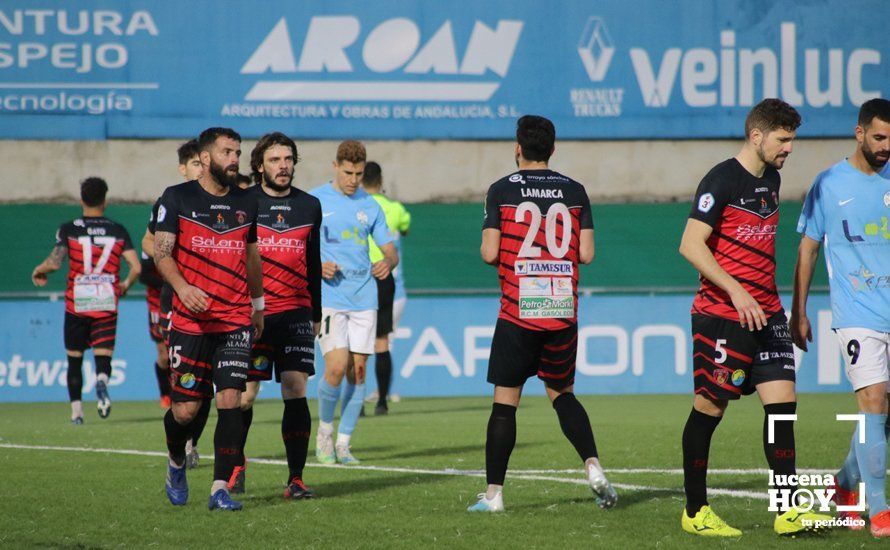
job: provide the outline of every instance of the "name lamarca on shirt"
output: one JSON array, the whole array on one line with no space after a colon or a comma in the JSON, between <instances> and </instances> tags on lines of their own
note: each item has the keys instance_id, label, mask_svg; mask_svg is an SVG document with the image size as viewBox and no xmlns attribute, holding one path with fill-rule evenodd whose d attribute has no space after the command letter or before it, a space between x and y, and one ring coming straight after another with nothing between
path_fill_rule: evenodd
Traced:
<instances>
[{"instance_id":1,"label":"name lamarca on shirt","mask_svg":"<svg viewBox=\"0 0 890 550\"><path fill-rule=\"evenodd\" d=\"M521 188L521 194L523 198L529 197L534 198L562 199L563 197L562 189L548 189L526 188Z\"/></svg>"}]
</instances>

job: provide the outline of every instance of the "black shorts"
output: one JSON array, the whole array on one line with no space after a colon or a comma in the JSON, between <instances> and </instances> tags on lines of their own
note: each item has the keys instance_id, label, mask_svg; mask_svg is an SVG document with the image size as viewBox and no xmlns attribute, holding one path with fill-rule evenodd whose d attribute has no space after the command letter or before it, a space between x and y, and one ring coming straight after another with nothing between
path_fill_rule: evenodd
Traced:
<instances>
[{"instance_id":1,"label":"black shorts","mask_svg":"<svg viewBox=\"0 0 890 550\"><path fill-rule=\"evenodd\" d=\"M83 351L89 348L106 348L113 349L115 345L117 320L117 314L98 318L84 317L66 311L64 321L64 342L66 350L77 351Z\"/></svg>"},{"instance_id":2,"label":"black shorts","mask_svg":"<svg viewBox=\"0 0 890 550\"><path fill-rule=\"evenodd\" d=\"M251 361L247 381L271 380L274 367L276 381L280 382L282 372L293 371L302 372L311 376L315 374L314 363L315 346L310 308L301 308L265 316L264 329L261 338L254 343L251 355Z\"/></svg>"},{"instance_id":3,"label":"black shorts","mask_svg":"<svg viewBox=\"0 0 890 550\"><path fill-rule=\"evenodd\" d=\"M380 338L388 336L393 330L393 307L395 291L395 283L392 273L388 277L382 280L376 278L378 293L378 300L377 321L376 336Z\"/></svg>"},{"instance_id":4,"label":"black shorts","mask_svg":"<svg viewBox=\"0 0 890 550\"><path fill-rule=\"evenodd\" d=\"M768 325L763 330L751 332L736 321L696 314L692 316L694 385L696 393L715 399L737 399L742 395L748 395L754 392L758 384L779 380L796 381L794 354L789 330L784 311L780 311L768 319Z\"/></svg>"},{"instance_id":5,"label":"black shorts","mask_svg":"<svg viewBox=\"0 0 890 550\"><path fill-rule=\"evenodd\" d=\"M529 377L537 375L548 386L556 390L560 390L573 384L575 371L577 352L577 325L556 331L536 331L523 328L503 319L498 319L491 347L487 381L497 386L510 387L521 387Z\"/></svg>"},{"instance_id":6,"label":"black shorts","mask_svg":"<svg viewBox=\"0 0 890 550\"><path fill-rule=\"evenodd\" d=\"M214 386L217 392L226 389L237 389L244 392L249 365L253 330L250 326L226 333L208 333L200 335L185 334L174 329L169 332L169 349L172 389L171 397L173 401L191 401L214 398Z\"/></svg>"}]
</instances>

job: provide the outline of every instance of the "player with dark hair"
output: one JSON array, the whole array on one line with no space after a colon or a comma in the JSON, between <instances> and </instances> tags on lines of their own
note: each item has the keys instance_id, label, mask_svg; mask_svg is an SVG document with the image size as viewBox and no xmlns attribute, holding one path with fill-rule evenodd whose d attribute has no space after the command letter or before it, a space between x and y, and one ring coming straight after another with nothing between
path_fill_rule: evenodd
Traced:
<instances>
[{"instance_id":1,"label":"player with dark hair","mask_svg":"<svg viewBox=\"0 0 890 550\"><path fill-rule=\"evenodd\" d=\"M617 495L602 471L589 416L573 392L577 350L578 264L590 264L594 257L594 231L589 199L582 184L549 169L548 163L555 149L555 129L551 121L540 116L526 115L517 121L515 159L519 170L491 184L486 197L481 250L483 261L497 267L502 289L501 307L492 341L487 380L494 385L494 402L488 424L485 450L487 489L468 510L472 512L499 512L504 510L503 487L509 459L516 440L516 414L523 387L528 378L536 376L543 381L563 432L575 448L583 464L597 503L602 508L612 508L617 502Z\"/></svg>"},{"instance_id":2,"label":"player with dark hair","mask_svg":"<svg viewBox=\"0 0 890 550\"><path fill-rule=\"evenodd\" d=\"M387 399L390 391L393 370L390 349L390 340L404 308L406 299L403 277L404 264L401 249L401 237L407 235L410 225L410 215L403 205L383 194L383 176L381 167L377 162L369 161L365 166L362 183L363 189L370 194L382 209L400 260L399 264L386 279L377 279L378 301L377 324L375 346L375 372L378 388L375 415L384 415L388 413ZM373 237L369 237L369 251L372 264L382 260L384 256L374 241Z\"/></svg>"},{"instance_id":3,"label":"player with dark hair","mask_svg":"<svg viewBox=\"0 0 890 550\"><path fill-rule=\"evenodd\" d=\"M262 284L262 265L256 242L256 196L237 187L241 137L229 128L209 128L198 139L203 170L201 178L167 188L161 198L156 225L154 258L159 272L175 291L169 334L172 404L164 419L169 455L166 484L167 497L173 505L184 505L188 498L185 445L193 433L192 424L203 402L215 397L219 417L214 438L215 456L213 481L208 507L212 510L241 510L242 504L231 499L228 488L239 460L242 431L241 397L248 374L252 340L262 336L265 307Z\"/></svg>"},{"instance_id":4,"label":"player with dark hair","mask_svg":"<svg viewBox=\"0 0 890 550\"><path fill-rule=\"evenodd\" d=\"M322 213L318 199L291 185L298 157L296 144L284 134L276 132L261 136L251 154L252 176L257 183L251 191L258 201L257 241L263 264L263 282L266 301L264 335L254 342L246 390L241 397L243 432L241 451L242 462L230 487L234 493L244 492L246 460L243 453L253 416L253 406L261 381L271 379L274 370L276 380L281 383L281 393L284 403L281 428L289 469L284 496L292 499L311 498L315 494L302 481L311 429L311 419L306 394L307 379L314 374L314 338L318 333L321 316L321 266L319 244Z\"/></svg>"},{"instance_id":5,"label":"player with dark hair","mask_svg":"<svg viewBox=\"0 0 890 550\"><path fill-rule=\"evenodd\" d=\"M97 405L100 418L107 418L112 410L108 387L112 372L112 356L115 345L118 302L140 275L140 265L129 235L124 226L104 216L108 186L102 178L88 177L80 185L83 216L62 225L56 233L56 244L49 256L33 270L31 278L35 286L42 287L47 284L47 275L59 269L67 255L69 262L65 300L64 336L68 367L67 384L71 409L71 422L78 425L83 423L82 400L83 375L82 370L84 351L92 347L95 364ZM125 280L120 279L122 256L129 266L129 272Z\"/></svg>"},{"instance_id":6,"label":"player with dark hair","mask_svg":"<svg viewBox=\"0 0 890 550\"><path fill-rule=\"evenodd\" d=\"M888 389L890 385L890 290L886 281L890 270L890 244L886 230L879 232L881 220L885 229L890 196L890 100L877 98L862 104L855 133L857 143L854 153L818 175L807 195L797 228L802 235L796 263L794 293L790 327L794 343L805 352L812 339L812 332L806 309L809 288L821 244L824 240L829 277L832 312L832 328L837 335L848 378L855 392L860 414L864 417L864 424L858 424L845 462L836 477L835 503L848 506L860 503L859 483L864 481L872 536L890 538L890 512L886 499ZM841 511L839 516L861 521L858 513ZM847 524L852 529L862 528L860 521L852 521Z\"/></svg>"},{"instance_id":7,"label":"player with dark hair","mask_svg":"<svg viewBox=\"0 0 890 550\"><path fill-rule=\"evenodd\" d=\"M325 372L318 385L319 399L319 423L316 442L316 457L322 463L356 464L358 460L351 454L350 441L362 409L365 390L365 371L368 356L374 352L377 314L377 288L371 278L384 279L398 263L398 256L383 213L378 204L360 186L366 161L366 151L363 143L348 139L339 145L333 167L335 176L332 181L310 191L319 200L323 209L321 250L322 268L322 323L319 340L325 363ZM384 257L373 264L369 259L368 239L372 236L379 245ZM341 415L336 444L332 439L334 412L338 400L342 401Z\"/></svg>"},{"instance_id":8,"label":"player with dark hair","mask_svg":"<svg viewBox=\"0 0 890 550\"><path fill-rule=\"evenodd\" d=\"M745 122L745 141L738 155L715 166L700 182L680 245L680 252L700 274L701 287L692 306L693 357L695 397L682 437L686 505L680 521L684 531L703 536L741 536L741 531L726 524L708 505L706 483L710 440L730 401L757 391L764 408L763 446L770 469L778 475L795 475L795 447L793 421L771 415L793 415L796 411L794 354L788 326L775 284L775 239L779 216L780 171L792 150L792 143L802 120L795 109L780 99L765 99L751 110ZM829 517L792 508L780 511L773 523L778 534L794 534Z\"/></svg>"}]
</instances>

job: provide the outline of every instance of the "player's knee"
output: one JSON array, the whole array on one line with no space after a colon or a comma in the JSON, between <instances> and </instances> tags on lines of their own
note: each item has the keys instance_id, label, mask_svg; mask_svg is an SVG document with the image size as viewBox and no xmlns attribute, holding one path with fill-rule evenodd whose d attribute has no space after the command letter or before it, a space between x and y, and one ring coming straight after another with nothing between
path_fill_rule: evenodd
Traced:
<instances>
[{"instance_id":1,"label":"player's knee","mask_svg":"<svg viewBox=\"0 0 890 550\"><path fill-rule=\"evenodd\" d=\"M178 424L183 425L190 423L197 415L200 406L200 402L174 402L171 408L174 418Z\"/></svg>"},{"instance_id":2,"label":"player's knee","mask_svg":"<svg viewBox=\"0 0 890 550\"><path fill-rule=\"evenodd\" d=\"M857 400L861 411L874 414L884 414L888 411L887 400L886 383L880 383L860 389L857 393Z\"/></svg>"},{"instance_id":3,"label":"player's knee","mask_svg":"<svg viewBox=\"0 0 890 550\"><path fill-rule=\"evenodd\" d=\"M389 351L389 337L380 337L375 340L375 353L384 353Z\"/></svg>"},{"instance_id":4,"label":"player's knee","mask_svg":"<svg viewBox=\"0 0 890 550\"><path fill-rule=\"evenodd\" d=\"M696 394L694 402L694 409L709 416L718 417L722 417L728 405L728 400L722 399L714 399L700 394Z\"/></svg>"},{"instance_id":5,"label":"player's knee","mask_svg":"<svg viewBox=\"0 0 890 550\"><path fill-rule=\"evenodd\" d=\"M230 388L217 391L216 398L217 409L230 409L239 408L241 405L241 392L236 389Z\"/></svg>"}]
</instances>

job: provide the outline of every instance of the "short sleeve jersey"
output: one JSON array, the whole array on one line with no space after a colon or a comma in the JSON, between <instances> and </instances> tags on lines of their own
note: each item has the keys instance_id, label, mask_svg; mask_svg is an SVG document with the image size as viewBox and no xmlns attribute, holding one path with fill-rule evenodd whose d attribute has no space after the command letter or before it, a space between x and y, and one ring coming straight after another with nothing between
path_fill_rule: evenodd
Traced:
<instances>
[{"instance_id":1,"label":"short sleeve jersey","mask_svg":"<svg viewBox=\"0 0 890 550\"><path fill-rule=\"evenodd\" d=\"M499 317L527 329L541 331L567 328L577 323L577 295L580 231L594 228L589 199L582 184L552 170L523 170L505 177L491 185L486 196L483 229L498 229L501 233L498 272L502 294Z\"/></svg>"},{"instance_id":2,"label":"short sleeve jersey","mask_svg":"<svg viewBox=\"0 0 890 550\"><path fill-rule=\"evenodd\" d=\"M160 200L155 228L157 232L169 232L177 235L173 258L186 281L204 291L208 296L208 309L201 313L193 313L182 304L178 296L174 295L171 328L184 333L195 334L229 332L250 325L251 305L246 270L246 244L256 242L257 201L254 194L233 187L225 196L216 196L206 192L197 181L189 181L166 189Z\"/></svg>"},{"instance_id":3,"label":"short sleeve jersey","mask_svg":"<svg viewBox=\"0 0 890 550\"><path fill-rule=\"evenodd\" d=\"M56 234L56 245L67 246L69 265L66 290L66 312L84 317L99 318L116 315L119 294L118 284L123 252L134 249L129 234L123 225L104 217L83 217L61 225Z\"/></svg>"},{"instance_id":4,"label":"short sleeve jersey","mask_svg":"<svg viewBox=\"0 0 890 550\"><path fill-rule=\"evenodd\" d=\"M333 279L322 279L322 307L346 311L377 310L377 285L371 273L368 242L370 235L381 245L391 242L392 238L381 209L375 200L366 192L360 188L350 197L335 189L330 182L312 190L311 194L319 199L322 209L322 223L321 256L322 262L334 262L340 267Z\"/></svg>"},{"instance_id":5,"label":"short sleeve jersey","mask_svg":"<svg viewBox=\"0 0 890 550\"><path fill-rule=\"evenodd\" d=\"M404 273L404 260L401 247L401 234L409 231L411 220L411 215L402 203L391 199L381 194L373 194L372 197L377 201L384 213L387 225L391 232L396 250L399 255L399 265L392 271L396 289L394 298L398 299L406 296L403 273ZM372 238L369 240L370 256L372 264L383 259L383 254Z\"/></svg>"},{"instance_id":6,"label":"short sleeve jersey","mask_svg":"<svg viewBox=\"0 0 890 550\"><path fill-rule=\"evenodd\" d=\"M713 230L706 243L720 267L736 280L756 300L767 316L777 313L782 307L775 283L775 241L779 218L779 199L780 177L776 169L767 167L762 177L756 177L746 170L734 157L717 165L702 179L696 192L689 218L701 221L711 226ZM738 314L728 294L706 278L700 275L700 288L693 302L692 313L738 321Z\"/></svg>"},{"instance_id":7,"label":"short sleeve jersey","mask_svg":"<svg viewBox=\"0 0 890 550\"><path fill-rule=\"evenodd\" d=\"M868 175L856 169L846 160L842 160L817 176L807 195L797 227L798 232L818 242L824 242L826 264L828 269L832 310L832 328L864 328L886 333L890 331L890 230L887 223L890 218L890 163L880 173Z\"/></svg>"},{"instance_id":8,"label":"short sleeve jersey","mask_svg":"<svg viewBox=\"0 0 890 550\"><path fill-rule=\"evenodd\" d=\"M263 275L266 315L274 314L300 308L313 308L313 319L317 322L321 320L321 279L319 241L321 222L321 205L317 198L291 186L289 195L281 197L274 197L266 193L260 185L250 188L258 203L257 228L257 243L263 262Z\"/></svg>"}]
</instances>

